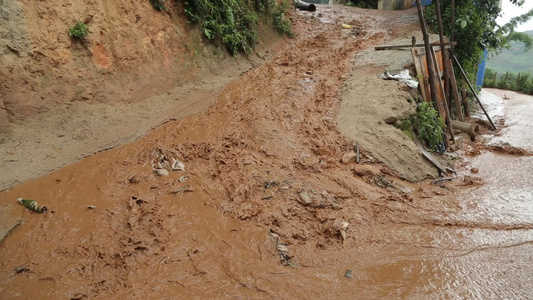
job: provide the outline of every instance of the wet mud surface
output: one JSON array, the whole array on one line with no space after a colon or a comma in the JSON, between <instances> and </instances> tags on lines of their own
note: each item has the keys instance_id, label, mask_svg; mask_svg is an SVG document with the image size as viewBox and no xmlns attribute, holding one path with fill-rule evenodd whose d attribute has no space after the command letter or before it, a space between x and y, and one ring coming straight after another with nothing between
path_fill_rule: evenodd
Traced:
<instances>
[{"instance_id":1,"label":"wet mud surface","mask_svg":"<svg viewBox=\"0 0 533 300\"><path fill-rule=\"evenodd\" d=\"M530 279L533 241L533 213L527 198L527 187L532 185L524 170L510 167L508 176L493 177L497 166L487 163L494 158L462 162L467 166L454 181L438 185L409 183L390 175L392 171L362 150L362 165L357 165L344 157L353 153L354 143L337 130L335 119L339 108L340 91L353 65L352 59L359 51L383 42L391 34L380 26L403 12L379 12L331 6L323 12L331 21L326 23L296 15L296 31L300 37L265 64L246 73L238 80L228 85L206 112L180 120L166 123L133 143L94 155L74 164L0 194L0 205L10 204L25 221L2 242L0 249L0 298L43 299L71 299L126 298L143 299L210 298L279 299L430 298L528 298L533 285ZM185 167L185 171L170 171L168 176L157 176L152 166L154 148L176 154ZM32 213L14 202L19 197L36 200L50 209L46 214ZM361 36L340 28L340 23L360 24L367 33ZM479 169L479 174L470 174L470 164ZM509 164L517 164L516 156L509 156ZM345 277L348 268L352 278Z\"/></svg>"}]
</instances>

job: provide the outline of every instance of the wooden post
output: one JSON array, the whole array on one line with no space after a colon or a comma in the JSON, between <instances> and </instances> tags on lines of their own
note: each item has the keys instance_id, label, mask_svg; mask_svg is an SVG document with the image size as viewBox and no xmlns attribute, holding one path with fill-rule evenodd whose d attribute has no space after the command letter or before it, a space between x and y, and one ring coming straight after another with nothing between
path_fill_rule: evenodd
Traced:
<instances>
[{"instance_id":1,"label":"wooden post","mask_svg":"<svg viewBox=\"0 0 533 300\"><path fill-rule=\"evenodd\" d=\"M501 88L505 89L506 83L508 76L509 73L507 71L506 73L503 84L502 84Z\"/></svg>"},{"instance_id":2,"label":"wooden post","mask_svg":"<svg viewBox=\"0 0 533 300\"><path fill-rule=\"evenodd\" d=\"M521 74L519 71L516 85L516 91L519 91L519 85Z\"/></svg>"},{"instance_id":3,"label":"wooden post","mask_svg":"<svg viewBox=\"0 0 533 300\"><path fill-rule=\"evenodd\" d=\"M441 49L443 60L443 67L444 87L445 85L444 94L448 102L447 105L449 107L451 103L449 95L449 90L450 82L448 64L446 63L448 60L447 51L445 51L444 40L444 31L442 22L442 18L440 6L440 0L435 0L435 6L439 32L439 37Z\"/></svg>"},{"instance_id":4,"label":"wooden post","mask_svg":"<svg viewBox=\"0 0 533 300\"><path fill-rule=\"evenodd\" d=\"M452 60L450 58L447 62L449 67L450 73L450 87L451 87L454 100L455 107L457 112L457 116L460 121L464 122L464 117L460 100L459 93L455 76L453 66Z\"/></svg>"},{"instance_id":5,"label":"wooden post","mask_svg":"<svg viewBox=\"0 0 533 300\"><path fill-rule=\"evenodd\" d=\"M465 109L465 115L466 117L470 117L468 101L467 92L466 88L462 93L463 99L463 105Z\"/></svg>"},{"instance_id":6,"label":"wooden post","mask_svg":"<svg viewBox=\"0 0 533 300\"><path fill-rule=\"evenodd\" d=\"M424 42L428 72L428 76L430 89L431 101L433 101L434 106L440 114L441 112L440 107L437 100L437 91L435 81L435 76L436 76L434 68L434 63L431 54L431 48L429 41L429 37L427 31L424 17L422 9L421 0L417 0L417 7L419 19L420 24Z\"/></svg>"},{"instance_id":7,"label":"wooden post","mask_svg":"<svg viewBox=\"0 0 533 300\"><path fill-rule=\"evenodd\" d=\"M493 82L493 87L496 88L497 73L498 72L495 72Z\"/></svg>"},{"instance_id":8,"label":"wooden post","mask_svg":"<svg viewBox=\"0 0 533 300\"><path fill-rule=\"evenodd\" d=\"M479 105L480 106L491 125L494 130L496 130L496 126L494 124L492 120L486 111L476 93L475 90L469 80L464 70L460 64L457 58L454 55L454 59L461 72L476 100Z\"/></svg>"}]
</instances>

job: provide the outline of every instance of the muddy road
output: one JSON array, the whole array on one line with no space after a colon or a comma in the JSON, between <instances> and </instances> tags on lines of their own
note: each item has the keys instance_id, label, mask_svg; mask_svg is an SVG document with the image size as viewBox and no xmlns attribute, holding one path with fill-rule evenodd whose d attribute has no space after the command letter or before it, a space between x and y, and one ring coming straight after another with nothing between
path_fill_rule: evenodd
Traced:
<instances>
[{"instance_id":1,"label":"muddy road","mask_svg":"<svg viewBox=\"0 0 533 300\"><path fill-rule=\"evenodd\" d=\"M532 289L533 215L527 192L532 180L518 168L501 169L489 162L505 160L490 155L464 159L462 175L479 177L436 186L425 183L414 184L394 177L390 169L375 160L363 149L363 165L341 161L353 151L354 143L339 132L335 121L340 105L340 92L347 77L353 72L353 58L361 51L409 32L389 28L390 21L405 16L405 12L379 12L328 5L322 12L322 19L294 15L298 38L285 46L266 64L249 71L226 87L207 111L184 119L166 123L134 142L93 156L0 194L0 204L13 206L14 216L25 220L2 243L0 249L0 299L77 299L132 298L136 299L275 298L285 299L424 298L528 298ZM49 208L46 214L32 213L14 202L19 197L37 200ZM169 176L156 176L154 169L166 161L182 171L169 171ZM531 156L504 156L512 165ZM364 33L341 29L340 23L350 24ZM470 174L471 164L480 170L478 174ZM516 190L527 191L516 196Z\"/></svg>"}]
</instances>

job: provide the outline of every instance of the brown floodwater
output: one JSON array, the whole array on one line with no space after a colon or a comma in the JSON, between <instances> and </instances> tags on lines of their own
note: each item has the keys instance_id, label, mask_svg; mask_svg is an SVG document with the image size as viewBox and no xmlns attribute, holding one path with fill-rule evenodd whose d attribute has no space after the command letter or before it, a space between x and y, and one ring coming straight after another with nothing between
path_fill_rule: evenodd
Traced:
<instances>
[{"instance_id":1,"label":"brown floodwater","mask_svg":"<svg viewBox=\"0 0 533 300\"><path fill-rule=\"evenodd\" d=\"M376 299L391 298L414 299L454 299L529 298L533 287L531 262L533 258L533 210L531 184L532 157L503 155L486 152L471 159L470 167L478 168L481 184L465 185L459 180L439 186L408 183L391 177L387 168L370 160L363 150L364 170L340 162L341 156L352 151L354 144L339 133L331 122L336 113L343 76L351 70L351 58L361 49L381 43L386 35L379 27L402 12L370 12L375 22L365 36L357 38L335 24L321 24L304 18L295 24L298 32L312 32L288 45L271 61L243 75L240 80L229 85L207 112L161 126L135 142L101 153L0 194L0 205L10 204L25 221L2 242L0 249L0 299L204 299L208 298L271 299ZM171 171L167 177L154 175L151 152L157 148L174 151L185 166L185 172ZM14 202L19 197L36 200L50 209L46 214L32 213ZM365 21L366 15L347 14L338 20L344 23ZM349 223L344 244L338 226L342 220ZM375 181L388 179L403 188L378 186ZM22 265L28 270L17 274L14 269ZM192 191L178 193L187 184ZM344 277L348 269L352 271L352 278Z\"/></svg>"}]
</instances>

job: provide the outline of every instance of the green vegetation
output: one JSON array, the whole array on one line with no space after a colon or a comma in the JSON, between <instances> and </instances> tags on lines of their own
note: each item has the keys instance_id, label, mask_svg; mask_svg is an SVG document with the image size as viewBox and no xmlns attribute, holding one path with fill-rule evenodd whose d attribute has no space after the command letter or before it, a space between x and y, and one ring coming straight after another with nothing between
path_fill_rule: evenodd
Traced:
<instances>
[{"instance_id":1,"label":"green vegetation","mask_svg":"<svg viewBox=\"0 0 533 300\"><path fill-rule=\"evenodd\" d=\"M444 123L443 119L439 116L437 111L433 108L429 102L422 102L417 109L417 114L413 118L412 124L416 130L419 137L426 142L430 149L434 149L440 144L444 142L443 137L443 131L446 126Z\"/></svg>"},{"instance_id":2,"label":"green vegetation","mask_svg":"<svg viewBox=\"0 0 533 300\"><path fill-rule=\"evenodd\" d=\"M498 88L505 89L533 95L533 79L532 75L528 72L522 73L509 73L505 72L498 75L494 70L490 69L486 69L485 76L483 83L483 87Z\"/></svg>"},{"instance_id":3,"label":"green vegetation","mask_svg":"<svg viewBox=\"0 0 533 300\"><path fill-rule=\"evenodd\" d=\"M257 32L260 20L268 20L267 23L279 32L288 36L292 36L291 24L285 15L285 11L289 6L289 0L284 0L280 6L273 0L257 0L253 1L243 0L200 0L194 1L190 0L185 2L185 12L190 21L201 25L202 31L206 38L216 43L223 43L233 55L239 52L250 53L254 47L257 41Z\"/></svg>"},{"instance_id":4,"label":"green vegetation","mask_svg":"<svg viewBox=\"0 0 533 300\"><path fill-rule=\"evenodd\" d=\"M401 130L413 140L415 131L418 137L422 139L431 150L435 150L438 146L444 142L443 137L443 131L446 126L443 120L429 102L421 102L417 108L417 113L413 116L411 118L399 120L395 123L395 127Z\"/></svg>"},{"instance_id":5,"label":"green vegetation","mask_svg":"<svg viewBox=\"0 0 533 300\"><path fill-rule=\"evenodd\" d=\"M533 17L533 9L518 17L514 18L504 26L498 26L495 20L500 15L499 0L488 0L484 1L470 0L455 0L456 9L455 14L455 22L452 24L451 12L451 0L441 0L441 11L443 15L443 25L446 36L451 37L451 33L452 25L454 30L455 34L454 39L459 42L455 48L455 54L463 67L471 77L475 76L478 64L482 56L483 49L488 49L493 52L509 46L511 41L521 41L527 44L533 41L525 35L514 32L514 28L519 24L525 22ZM436 20L435 7L435 3L427 7L426 13L428 24L435 30L438 28ZM509 0L519 6L523 4L523 1L517 0Z\"/></svg>"},{"instance_id":6,"label":"green vegetation","mask_svg":"<svg viewBox=\"0 0 533 300\"><path fill-rule=\"evenodd\" d=\"M77 23L70 27L68 32L69 36L77 38L81 40L84 40L88 33L89 29L88 30L88 25L82 22L77 22Z\"/></svg>"},{"instance_id":7,"label":"green vegetation","mask_svg":"<svg viewBox=\"0 0 533 300\"><path fill-rule=\"evenodd\" d=\"M166 10L166 8L164 4L164 0L150 0L150 2L155 10L160 11Z\"/></svg>"}]
</instances>

